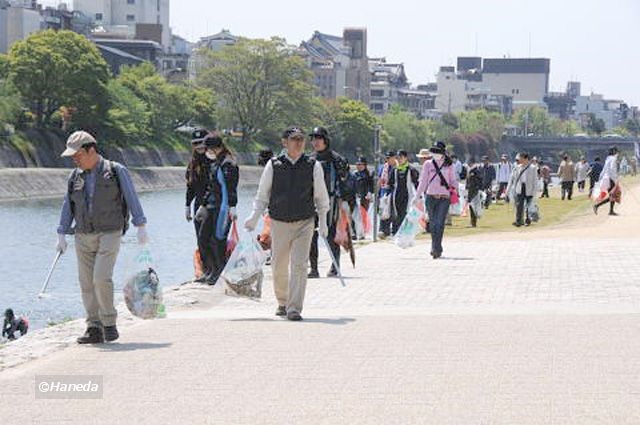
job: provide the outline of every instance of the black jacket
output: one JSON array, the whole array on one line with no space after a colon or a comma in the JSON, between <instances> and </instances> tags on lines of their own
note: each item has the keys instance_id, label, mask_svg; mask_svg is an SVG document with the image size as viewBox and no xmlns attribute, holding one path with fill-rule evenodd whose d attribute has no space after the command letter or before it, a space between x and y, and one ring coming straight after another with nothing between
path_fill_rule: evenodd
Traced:
<instances>
[{"instance_id":1,"label":"black jacket","mask_svg":"<svg viewBox=\"0 0 640 425\"><path fill-rule=\"evenodd\" d=\"M237 188L239 180L239 169L236 163L231 157L222 155L212 162L210 168L207 189L203 199L203 205L205 205L210 209L221 207L223 193L222 188L218 180L218 172L221 170L228 196L228 207L235 207L238 201L237 192Z\"/></svg>"}]
</instances>

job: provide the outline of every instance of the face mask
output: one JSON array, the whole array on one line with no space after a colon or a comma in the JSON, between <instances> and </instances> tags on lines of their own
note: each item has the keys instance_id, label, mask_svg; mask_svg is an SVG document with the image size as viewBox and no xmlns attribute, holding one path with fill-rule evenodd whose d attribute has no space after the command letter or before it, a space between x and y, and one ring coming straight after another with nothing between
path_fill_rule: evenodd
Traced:
<instances>
[{"instance_id":1,"label":"face mask","mask_svg":"<svg viewBox=\"0 0 640 425\"><path fill-rule=\"evenodd\" d=\"M439 161L443 158L443 155L442 154L438 154L434 153L432 156L434 160Z\"/></svg>"},{"instance_id":2,"label":"face mask","mask_svg":"<svg viewBox=\"0 0 640 425\"><path fill-rule=\"evenodd\" d=\"M215 160L216 158L216 154L212 152L208 151L206 151L205 154L207 158L211 160Z\"/></svg>"}]
</instances>

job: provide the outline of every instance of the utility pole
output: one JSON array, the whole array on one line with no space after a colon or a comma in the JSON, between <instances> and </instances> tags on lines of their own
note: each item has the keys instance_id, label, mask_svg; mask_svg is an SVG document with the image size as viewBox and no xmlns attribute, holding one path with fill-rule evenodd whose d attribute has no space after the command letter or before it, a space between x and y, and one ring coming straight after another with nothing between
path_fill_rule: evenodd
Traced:
<instances>
[{"instance_id":1,"label":"utility pole","mask_svg":"<svg viewBox=\"0 0 640 425\"><path fill-rule=\"evenodd\" d=\"M374 185L373 183L374 191L374 208L372 220L373 220L373 242L377 242L378 224L379 195L378 180L378 169L381 164L381 156L379 138L381 129L382 129L381 125L377 124L374 127L373 149L374 153L374 168L373 177Z\"/></svg>"}]
</instances>

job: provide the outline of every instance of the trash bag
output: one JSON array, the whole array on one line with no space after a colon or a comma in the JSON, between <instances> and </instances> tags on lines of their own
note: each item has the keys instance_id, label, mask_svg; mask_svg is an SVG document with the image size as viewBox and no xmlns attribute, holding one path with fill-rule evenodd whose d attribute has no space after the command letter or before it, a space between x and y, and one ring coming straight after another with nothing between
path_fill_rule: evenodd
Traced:
<instances>
[{"instance_id":1,"label":"trash bag","mask_svg":"<svg viewBox=\"0 0 640 425\"><path fill-rule=\"evenodd\" d=\"M232 226L227 242L225 254L227 259L230 257L233 251L237 245L239 238L237 226L237 222L238 221L234 220Z\"/></svg>"},{"instance_id":2,"label":"trash bag","mask_svg":"<svg viewBox=\"0 0 640 425\"><path fill-rule=\"evenodd\" d=\"M261 299L262 287L264 277L263 268L266 261L266 256L264 251L255 238L251 235L240 239L236 247L228 261L221 275L222 280L225 282L225 294L233 296L244 297L252 299Z\"/></svg>"},{"instance_id":3,"label":"trash bag","mask_svg":"<svg viewBox=\"0 0 640 425\"><path fill-rule=\"evenodd\" d=\"M474 197L469 204L469 206L475 214L478 219L483 216L485 210L483 206L486 200L486 193L480 190Z\"/></svg>"},{"instance_id":4,"label":"trash bag","mask_svg":"<svg viewBox=\"0 0 640 425\"><path fill-rule=\"evenodd\" d=\"M163 303L163 298L158 276L152 265L153 261L148 247L143 247L135 259L135 266L138 271L128 278L123 288L124 299L127 307L132 314L143 319L161 318L166 316L165 307Z\"/></svg>"},{"instance_id":5,"label":"trash bag","mask_svg":"<svg viewBox=\"0 0 640 425\"><path fill-rule=\"evenodd\" d=\"M536 201L536 197L534 196L531 201L528 202L527 208L527 212L529 219L533 222L537 222L541 219L539 207Z\"/></svg>"},{"instance_id":6,"label":"trash bag","mask_svg":"<svg viewBox=\"0 0 640 425\"><path fill-rule=\"evenodd\" d=\"M391 198L389 194L385 194L380 198L379 202L380 216L381 220L387 220L391 218Z\"/></svg>"},{"instance_id":7,"label":"trash bag","mask_svg":"<svg viewBox=\"0 0 640 425\"><path fill-rule=\"evenodd\" d=\"M358 239L363 239L365 235L365 225L363 221L362 209L359 199L356 202L356 207L352 214L352 220L355 233Z\"/></svg>"},{"instance_id":8,"label":"trash bag","mask_svg":"<svg viewBox=\"0 0 640 425\"><path fill-rule=\"evenodd\" d=\"M449 214L453 216L458 216L462 215L463 210L464 206L462 202L460 200L455 204L451 204L449 207Z\"/></svg>"},{"instance_id":9,"label":"trash bag","mask_svg":"<svg viewBox=\"0 0 640 425\"><path fill-rule=\"evenodd\" d=\"M415 245L415 239L418 234L423 229L420 223L424 213L412 205L405 218L402 222L394 238L394 243L401 248L405 249Z\"/></svg>"}]
</instances>

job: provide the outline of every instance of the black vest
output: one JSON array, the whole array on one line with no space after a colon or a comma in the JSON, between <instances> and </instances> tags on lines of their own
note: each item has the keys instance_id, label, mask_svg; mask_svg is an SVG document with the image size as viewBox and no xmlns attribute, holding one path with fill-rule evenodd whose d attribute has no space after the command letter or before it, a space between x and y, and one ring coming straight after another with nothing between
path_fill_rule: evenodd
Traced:
<instances>
[{"instance_id":1,"label":"black vest","mask_svg":"<svg viewBox=\"0 0 640 425\"><path fill-rule=\"evenodd\" d=\"M286 222L292 222L304 220L311 218L316 214L314 198L314 183L313 178L315 161L306 155L301 156L294 165L283 155L272 159L273 176L269 207L269 216L275 220Z\"/></svg>"}]
</instances>

